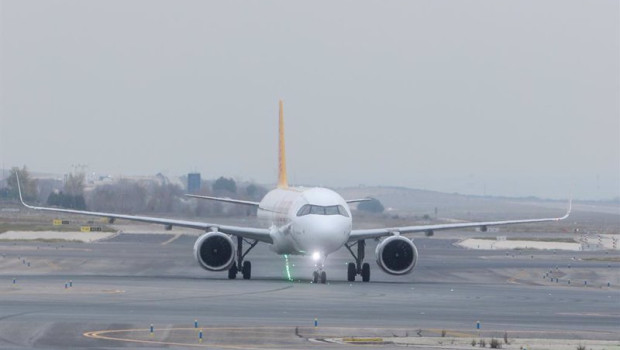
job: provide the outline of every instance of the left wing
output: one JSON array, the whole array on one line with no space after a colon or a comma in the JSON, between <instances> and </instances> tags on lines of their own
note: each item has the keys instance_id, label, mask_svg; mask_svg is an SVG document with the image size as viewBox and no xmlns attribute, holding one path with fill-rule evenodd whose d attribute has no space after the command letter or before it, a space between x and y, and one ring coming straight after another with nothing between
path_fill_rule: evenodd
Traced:
<instances>
[{"instance_id":1,"label":"left wing","mask_svg":"<svg viewBox=\"0 0 620 350\"><path fill-rule=\"evenodd\" d=\"M18 190L21 203L26 207L34 210L38 210L91 216L106 217L112 221L115 219L120 219L165 225L168 229L175 226L197 229L208 231L217 231L228 234L256 240L267 243L272 244L273 242L269 229L245 227L226 225L221 225L213 223L200 222L143 216L139 216L99 212L85 211L79 210L32 206L25 203L22 196L19 178L17 178Z\"/></svg>"},{"instance_id":2,"label":"left wing","mask_svg":"<svg viewBox=\"0 0 620 350\"><path fill-rule=\"evenodd\" d=\"M348 241L353 241L365 239L378 238L386 236L408 233L419 232L425 232L430 236L437 230L445 230L463 228L480 227L484 232L488 226L495 226L515 224L534 223L541 222L558 221L566 219L570 214L572 206L572 200L569 202L568 209L565 215L561 217L551 218L532 219L510 220L500 221L478 222L447 224L421 225L415 226L409 226L386 228L370 229L352 230Z\"/></svg>"}]
</instances>

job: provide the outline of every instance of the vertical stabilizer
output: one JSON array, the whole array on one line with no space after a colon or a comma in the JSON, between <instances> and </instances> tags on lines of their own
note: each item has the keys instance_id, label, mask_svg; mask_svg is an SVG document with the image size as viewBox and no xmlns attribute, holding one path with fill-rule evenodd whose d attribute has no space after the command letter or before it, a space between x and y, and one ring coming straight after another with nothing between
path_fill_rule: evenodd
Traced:
<instances>
[{"instance_id":1,"label":"vertical stabilizer","mask_svg":"<svg viewBox=\"0 0 620 350\"><path fill-rule=\"evenodd\" d=\"M283 106L282 99L279 102L279 167L278 188L286 188L288 187L286 167L285 144L284 129Z\"/></svg>"}]
</instances>

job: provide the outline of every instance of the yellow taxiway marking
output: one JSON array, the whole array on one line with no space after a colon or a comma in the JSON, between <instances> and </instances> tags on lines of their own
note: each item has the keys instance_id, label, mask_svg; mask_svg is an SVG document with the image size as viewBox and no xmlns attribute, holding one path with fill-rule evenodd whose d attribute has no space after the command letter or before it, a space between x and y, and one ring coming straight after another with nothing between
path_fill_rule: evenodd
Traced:
<instances>
[{"instance_id":1,"label":"yellow taxiway marking","mask_svg":"<svg viewBox=\"0 0 620 350\"><path fill-rule=\"evenodd\" d=\"M261 344L258 346L255 344L245 344L233 345L214 343L208 342L208 337L201 342L197 339L193 342L171 342L160 340L132 339L127 337L131 333L140 333L144 336L150 335L150 329L123 329L119 330L107 330L84 332L83 336L94 339L131 342L133 343L165 345L172 346L197 347L216 347L234 349L251 349L256 350L282 348L294 350L296 345L286 344ZM220 331L228 331L263 334L269 330L280 330L293 331L294 327L273 327L265 326L263 327L206 327L201 328L206 336L213 332ZM156 333L179 331L196 331L196 328L157 328ZM308 338L317 339L341 339L343 336L329 335L309 334ZM322 327L322 330L336 329L343 330L359 330L358 328L346 327ZM376 345L370 344L354 344L355 346L364 347L372 347ZM313 327L302 327L305 329L311 330ZM127 334L123 337L119 334ZM364 338L355 338L359 340Z\"/></svg>"},{"instance_id":2,"label":"yellow taxiway marking","mask_svg":"<svg viewBox=\"0 0 620 350\"><path fill-rule=\"evenodd\" d=\"M357 343L355 342L383 342L383 338L352 338L348 337L350 338L343 338L341 339L345 342Z\"/></svg>"},{"instance_id":3,"label":"yellow taxiway marking","mask_svg":"<svg viewBox=\"0 0 620 350\"><path fill-rule=\"evenodd\" d=\"M126 292L124 290L114 289L108 289L106 290L101 290L102 293L107 294L121 294Z\"/></svg>"},{"instance_id":4,"label":"yellow taxiway marking","mask_svg":"<svg viewBox=\"0 0 620 350\"><path fill-rule=\"evenodd\" d=\"M160 244L163 245L161 246L166 245L174 241L180 237L181 237L182 234L180 233L178 233L168 240Z\"/></svg>"},{"instance_id":5,"label":"yellow taxiway marking","mask_svg":"<svg viewBox=\"0 0 620 350\"><path fill-rule=\"evenodd\" d=\"M192 327L184 328L156 328L155 336L162 334L170 335L170 332L183 331L195 334L187 337L187 342L155 340L149 329L126 329L93 331L82 333L85 337L94 339L135 343L142 344L151 344L200 348L215 347L229 349L249 349L253 350L276 349L296 349L297 344L286 342L279 344L270 344L240 343L236 345L215 343L208 340L210 334L223 331L242 332L246 334L264 334L269 331L287 331L292 332L295 328L288 326L273 327L265 326L255 327L205 327L199 329L205 333L205 339L197 339L197 329ZM302 337L308 339L339 339L352 346L367 347L376 347L379 342L387 339L378 337L369 338L355 337L345 337L333 335L329 336L325 335L313 334L313 327L299 327L307 336ZM453 337L464 338L476 337L471 333L447 330L446 334ZM359 331L359 328L347 327L323 327L318 331L348 330ZM535 331L531 333L549 334L551 333L560 334L572 333L568 331ZM131 333L136 333L135 337L147 338L151 339L131 339ZM426 329L426 331L441 333L441 329ZM392 328L373 328L377 330L397 330ZM274 338L281 337L281 334L273 334ZM290 338L295 342L299 338ZM366 342L364 345L356 342ZM398 330L406 330L399 327ZM486 330L487 332L497 330Z\"/></svg>"},{"instance_id":6,"label":"yellow taxiway marking","mask_svg":"<svg viewBox=\"0 0 620 350\"><path fill-rule=\"evenodd\" d=\"M284 344L264 344L260 347L253 347L249 344L231 345L198 342L200 340L196 340L198 343L189 342L183 343L152 340L144 340L118 337L107 335L105 334L126 333L138 332L141 333L150 333L150 329L128 329L124 330L108 330L87 332L83 333L84 336L89 338L109 340L131 342L135 343L150 344L166 345L190 347L216 347L234 349L254 349L277 348L294 349L290 345ZM253 332L248 328L200 328L207 334L211 331L234 330L243 331L249 333ZM162 328L155 331L159 332L168 331L196 331L196 328ZM265 327L265 329L276 329L280 328L285 329L292 329L289 327ZM256 333L260 332L254 331Z\"/></svg>"},{"instance_id":7,"label":"yellow taxiway marking","mask_svg":"<svg viewBox=\"0 0 620 350\"><path fill-rule=\"evenodd\" d=\"M446 332L446 336L449 336L463 338L475 337L475 335L470 333L465 333L463 332L440 329L428 329L428 331L435 333L440 334L444 331Z\"/></svg>"},{"instance_id":8,"label":"yellow taxiway marking","mask_svg":"<svg viewBox=\"0 0 620 350\"><path fill-rule=\"evenodd\" d=\"M186 343L170 342L151 340L144 340L107 336L104 334L113 333L111 334L118 333L145 332L150 332L150 329L128 329L126 330L113 330L101 331L87 332L83 334L86 337L90 338L137 343L146 344L151 344L166 345L190 347L207 347L207 344L200 343L196 344L192 343ZM243 349L248 347L240 347L224 346L217 344L208 344L208 346L215 347L213 346L230 348L237 349ZM182 330L186 330L190 328L168 328L166 329L158 329L157 332L165 331Z\"/></svg>"}]
</instances>

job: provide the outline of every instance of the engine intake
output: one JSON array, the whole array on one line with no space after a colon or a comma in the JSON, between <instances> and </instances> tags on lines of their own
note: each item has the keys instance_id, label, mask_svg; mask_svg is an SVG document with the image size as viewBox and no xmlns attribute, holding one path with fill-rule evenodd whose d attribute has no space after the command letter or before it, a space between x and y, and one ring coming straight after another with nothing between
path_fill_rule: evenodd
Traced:
<instances>
[{"instance_id":1,"label":"engine intake","mask_svg":"<svg viewBox=\"0 0 620 350\"><path fill-rule=\"evenodd\" d=\"M229 269L234 262L235 252L235 247L231 238L227 235L220 232L210 232L204 234L197 239L194 245L194 256L202 268L212 271L221 271Z\"/></svg>"},{"instance_id":2,"label":"engine intake","mask_svg":"<svg viewBox=\"0 0 620 350\"><path fill-rule=\"evenodd\" d=\"M385 239L377 245L376 251L377 263L382 270L391 275L401 275L406 274L412 271L416 264L418 255L417 249L414 243L409 239L399 236L392 236Z\"/></svg>"}]
</instances>

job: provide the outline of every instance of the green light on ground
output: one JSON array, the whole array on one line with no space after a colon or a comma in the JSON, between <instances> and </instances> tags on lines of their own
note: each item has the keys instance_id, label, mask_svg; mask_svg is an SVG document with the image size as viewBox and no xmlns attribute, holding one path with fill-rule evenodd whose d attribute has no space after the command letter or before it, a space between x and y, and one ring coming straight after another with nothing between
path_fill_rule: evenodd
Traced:
<instances>
[{"instance_id":1,"label":"green light on ground","mask_svg":"<svg viewBox=\"0 0 620 350\"><path fill-rule=\"evenodd\" d=\"M283 255L285 262L285 272L286 276L285 276L288 281L293 281L293 280L291 276L289 258L287 254Z\"/></svg>"}]
</instances>

